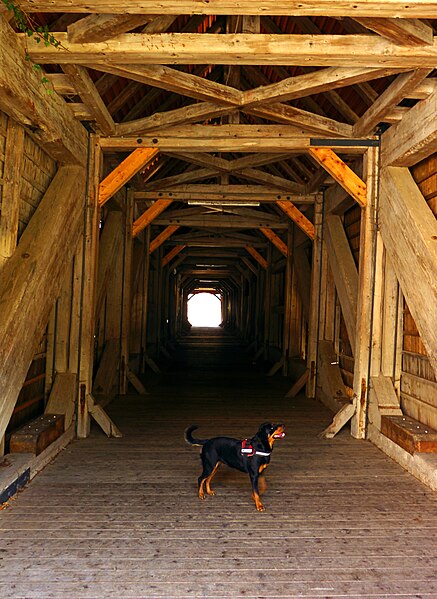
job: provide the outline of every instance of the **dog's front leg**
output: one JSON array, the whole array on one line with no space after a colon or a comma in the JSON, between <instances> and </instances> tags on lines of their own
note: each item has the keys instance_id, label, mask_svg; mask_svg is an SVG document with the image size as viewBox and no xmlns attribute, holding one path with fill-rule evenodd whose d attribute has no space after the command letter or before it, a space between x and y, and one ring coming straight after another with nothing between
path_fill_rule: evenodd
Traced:
<instances>
[{"instance_id":1,"label":"dog's front leg","mask_svg":"<svg viewBox=\"0 0 437 599\"><path fill-rule=\"evenodd\" d=\"M252 499L254 500L256 507L257 511L263 511L266 509L261 501L258 483L259 479L259 473L257 472L255 473L250 473L250 477L252 486Z\"/></svg>"}]
</instances>

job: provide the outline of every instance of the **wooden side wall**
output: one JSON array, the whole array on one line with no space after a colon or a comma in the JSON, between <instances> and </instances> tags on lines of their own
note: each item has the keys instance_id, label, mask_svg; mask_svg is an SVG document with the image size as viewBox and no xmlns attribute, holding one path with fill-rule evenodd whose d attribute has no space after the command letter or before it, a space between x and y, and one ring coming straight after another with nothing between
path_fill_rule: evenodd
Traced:
<instances>
[{"instance_id":1,"label":"wooden side wall","mask_svg":"<svg viewBox=\"0 0 437 599\"><path fill-rule=\"evenodd\" d=\"M400 390L401 405L404 413L437 430L437 378L430 364L426 350L421 339L415 322L404 299L402 358ZM437 218L437 155L435 154L410 169L412 174L430 209ZM428 310L437 310L437 306L430 305Z\"/></svg>"},{"instance_id":2,"label":"wooden side wall","mask_svg":"<svg viewBox=\"0 0 437 599\"><path fill-rule=\"evenodd\" d=\"M20 176L20 196L17 237L17 242L33 215L57 170L57 163L51 158L26 134L24 138L22 166ZM11 432L44 412L47 397L46 392L46 382L47 346L48 330L46 331L31 365L6 432L6 452L8 438ZM8 125L12 120L4 113L0 111L0 220L2 204L4 178L11 165L5 164L5 151L8 132Z\"/></svg>"}]
</instances>

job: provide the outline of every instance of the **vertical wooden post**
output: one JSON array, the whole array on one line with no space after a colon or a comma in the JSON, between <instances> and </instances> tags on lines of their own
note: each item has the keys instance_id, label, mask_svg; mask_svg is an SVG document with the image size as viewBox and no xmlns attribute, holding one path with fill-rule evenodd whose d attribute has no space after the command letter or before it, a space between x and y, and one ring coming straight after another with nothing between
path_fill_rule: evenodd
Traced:
<instances>
[{"instance_id":1,"label":"vertical wooden post","mask_svg":"<svg viewBox=\"0 0 437 599\"><path fill-rule=\"evenodd\" d=\"M316 394L317 360L319 331L320 288L321 282L322 250L323 200L321 195L317 195L315 200L314 209L314 217L315 237L313 242L310 299L309 321L307 367L309 371L309 376L306 388L306 396L309 398L314 398Z\"/></svg>"},{"instance_id":2,"label":"vertical wooden post","mask_svg":"<svg viewBox=\"0 0 437 599\"><path fill-rule=\"evenodd\" d=\"M151 235L151 228L150 225L144 230L144 245L143 278L142 308L141 329L141 339L140 362L140 368L141 372L145 372L145 360L147 352L147 335L148 313L149 284L150 266L150 253L149 251Z\"/></svg>"},{"instance_id":3,"label":"vertical wooden post","mask_svg":"<svg viewBox=\"0 0 437 599\"><path fill-rule=\"evenodd\" d=\"M0 272L5 263L14 252L17 242L19 219L20 197L22 178L22 169L24 158L24 146L25 136L23 127L17 123L11 118L9 118L7 128L4 162L5 168L1 208L0 231Z\"/></svg>"},{"instance_id":4,"label":"vertical wooden post","mask_svg":"<svg viewBox=\"0 0 437 599\"><path fill-rule=\"evenodd\" d=\"M371 148L366 152L365 161L365 179L367 187L367 202L366 207L362 209L360 243L357 319L356 324L356 340L354 358L354 378L353 385L355 408L355 413L351 425L351 434L356 438L365 438L366 432L370 361L371 353L372 310L375 270L374 266L376 237L376 206L379 174L378 170L379 148Z\"/></svg>"},{"instance_id":5,"label":"vertical wooden post","mask_svg":"<svg viewBox=\"0 0 437 599\"><path fill-rule=\"evenodd\" d=\"M288 251L286 261L284 291L284 307L283 330L283 365L282 372L283 376L287 376L289 369L290 337L291 329L292 294L293 274L294 246L293 224L289 221L288 225L287 238L287 247Z\"/></svg>"},{"instance_id":6,"label":"vertical wooden post","mask_svg":"<svg viewBox=\"0 0 437 599\"><path fill-rule=\"evenodd\" d=\"M124 237L123 264L123 273L122 304L121 327L121 347L120 370L120 394L124 396L127 392L127 373L129 365L129 342L132 276L133 240L131 233L133 220L134 200L133 190L129 189L127 194L127 198L125 208L124 228L123 233Z\"/></svg>"},{"instance_id":7,"label":"vertical wooden post","mask_svg":"<svg viewBox=\"0 0 437 599\"><path fill-rule=\"evenodd\" d=\"M265 271L264 305L264 334L263 338L264 352L264 359L269 360L270 331L271 299L272 267L272 253L271 244L268 244L267 249L267 261L268 265Z\"/></svg>"},{"instance_id":8,"label":"vertical wooden post","mask_svg":"<svg viewBox=\"0 0 437 599\"><path fill-rule=\"evenodd\" d=\"M96 137L92 136L89 145L86 200L84 226L82 277L81 304L81 317L79 343L79 354L78 358L79 366L78 403L77 416L77 436L82 439L88 436L90 428L90 419L87 398L91 393L92 389L93 371L95 320L96 283L97 277L100 212L98 204L98 191L101 161L101 151L99 143Z\"/></svg>"}]
</instances>

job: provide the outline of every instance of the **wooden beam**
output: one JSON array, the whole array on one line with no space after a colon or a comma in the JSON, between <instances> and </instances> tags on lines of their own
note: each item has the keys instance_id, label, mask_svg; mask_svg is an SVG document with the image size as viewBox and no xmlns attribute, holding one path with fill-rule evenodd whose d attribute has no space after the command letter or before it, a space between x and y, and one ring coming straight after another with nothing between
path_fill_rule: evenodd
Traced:
<instances>
[{"instance_id":1,"label":"wooden beam","mask_svg":"<svg viewBox=\"0 0 437 599\"><path fill-rule=\"evenodd\" d=\"M352 129L351 125L347 124L294 107L287 104L279 103L264 105L256 105L248 108L242 107L242 112L276 122L278 122L302 128L303 130L315 135L328 135L334 137L348 138L352 136Z\"/></svg>"},{"instance_id":2,"label":"wooden beam","mask_svg":"<svg viewBox=\"0 0 437 599\"><path fill-rule=\"evenodd\" d=\"M118 35L132 30L153 20L155 15L148 15L134 14L130 15L110 14L92 14L73 23L67 27L68 40L73 43L87 43L100 42Z\"/></svg>"},{"instance_id":3,"label":"wooden beam","mask_svg":"<svg viewBox=\"0 0 437 599\"><path fill-rule=\"evenodd\" d=\"M381 166L412 166L437 151L437 120L435 116L437 112L437 89L426 99L416 104L398 124L393 126L382 135L381 154Z\"/></svg>"},{"instance_id":4,"label":"wooden beam","mask_svg":"<svg viewBox=\"0 0 437 599\"><path fill-rule=\"evenodd\" d=\"M281 238L271 229L266 227L259 227L259 229L275 246L285 257L288 257L288 249L287 244L283 242Z\"/></svg>"},{"instance_id":5,"label":"wooden beam","mask_svg":"<svg viewBox=\"0 0 437 599\"><path fill-rule=\"evenodd\" d=\"M33 70L30 62L25 60L25 51L17 40L16 35L6 21L0 15L0 54L2 58L0 65L0 109L23 126L30 135L37 140L46 153L61 164L85 164L87 152L87 134L83 126L77 122L63 99L55 93L49 96L41 82L41 76Z\"/></svg>"},{"instance_id":6,"label":"wooden beam","mask_svg":"<svg viewBox=\"0 0 437 599\"><path fill-rule=\"evenodd\" d=\"M100 210L98 204L98 187L103 156L96 136L92 135L90 140L88 164L86 178L89 183L86 190L84 223L82 239L81 264L81 278L79 294L80 298L76 307L76 316L79 327L78 344L79 348L78 355L79 382L77 391L76 432L78 438L86 438L90 431L90 419L87 406L87 395L91 393L94 369L95 335L95 310L99 239L100 235Z\"/></svg>"},{"instance_id":7,"label":"wooden beam","mask_svg":"<svg viewBox=\"0 0 437 599\"><path fill-rule=\"evenodd\" d=\"M309 149L309 154L342 186L356 201L361 207L365 207L366 203L366 185L341 159L331 148L313 147Z\"/></svg>"},{"instance_id":8,"label":"wooden beam","mask_svg":"<svg viewBox=\"0 0 437 599\"><path fill-rule=\"evenodd\" d=\"M407 168L385 167L381 173L380 214L380 232L391 263L394 269L407 303L418 329L432 367L437 372L437 301L437 222Z\"/></svg>"},{"instance_id":9,"label":"wooden beam","mask_svg":"<svg viewBox=\"0 0 437 599\"><path fill-rule=\"evenodd\" d=\"M187 201L191 200L204 201L236 201L273 202L282 200L287 202L292 200L297 204L312 204L314 201L314 195L300 195L293 193L286 193L282 189L273 187L268 187L261 185L236 185L194 184L195 185L185 184L157 190L158 191L145 191L135 192L135 200L152 200L167 197L179 201Z\"/></svg>"},{"instance_id":10,"label":"wooden beam","mask_svg":"<svg viewBox=\"0 0 437 599\"><path fill-rule=\"evenodd\" d=\"M251 245L247 244L244 247L248 252L256 261L262 268L266 269L268 268L268 264L267 260Z\"/></svg>"},{"instance_id":11,"label":"wooden beam","mask_svg":"<svg viewBox=\"0 0 437 599\"><path fill-rule=\"evenodd\" d=\"M318 370L318 359L319 327L321 296L321 283L322 253L323 247L322 240L323 218L323 198L320 193L316 199L314 207L314 233L312 253L311 278L309 300L307 366L307 370L309 374L308 381L306 388L306 396L310 398L316 398L316 385ZM298 258L298 252L296 252L296 258ZM298 281L299 279L299 270L298 272Z\"/></svg>"},{"instance_id":12,"label":"wooden beam","mask_svg":"<svg viewBox=\"0 0 437 599\"><path fill-rule=\"evenodd\" d=\"M244 168L242 169L236 169L232 171L241 178L251 181L255 181L261 184L287 191L291 194L305 194L305 186L285 178L277 176L255 168Z\"/></svg>"},{"instance_id":13,"label":"wooden beam","mask_svg":"<svg viewBox=\"0 0 437 599\"><path fill-rule=\"evenodd\" d=\"M422 18L426 19L435 17L435 2L431 0L412 0L407 4L401 0L388 0L382 4L376 0L346 0L341 3L334 3L330 0L307 0L303 5L301 1L291 0L210 0L202 5L202 13L206 15L261 15L320 16L343 17L353 15L357 17L372 17L376 14L382 17L405 18ZM57 0L56 7L57 12L78 13L156 14L157 10L156 0L134 0L129 5L111 0ZM194 15L199 13L199 0L168 0L160 3L159 12L163 15L174 15L185 14ZM30 12L53 12L53 0L40 0L37 4L31 0L20 0L20 7L24 10Z\"/></svg>"},{"instance_id":14,"label":"wooden beam","mask_svg":"<svg viewBox=\"0 0 437 599\"><path fill-rule=\"evenodd\" d=\"M150 191L163 189L167 189L173 186L189 183L216 176L218 172L217 170L210 168L201 168L194 170L188 170L178 175L175 175L159 179L152 180L144 186L144 191Z\"/></svg>"},{"instance_id":15,"label":"wooden beam","mask_svg":"<svg viewBox=\"0 0 437 599\"><path fill-rule=\"evenodd\" d=\"M153 205L146 210L139 218L134 221L132 229L132 236L135 237L145 228L160 214L174 201L171 199L160 199L155 201Z\"/></svg>"},{"instance_id":16,"label":"wooden beam","mask_svg":"<svg viewBox=\"0 0 437 599\"><path fill-rule=\"evenodd\" d=\"M137 173L142 170L145 166L155 158L160 151L156 148L139 148L135 150L117 167L99 184L99 196L98 200L99 206L102 206Z\"/></svg>"},{"instance_id":17,"label":"wooden beam","mask_svg":"<svg viewBox=\"0 0 437 599\"><path fill-rule=\"evenodd\" d=\"M288 215L299 227L312 241L315 237L315 232L313 223L294 205L294 203L288 200L277 200L276 203L281 209L284 213Z\"/></svg>"},{"instance_id":18,"label":"wooden beam","mask_svg":"<svg viewBox=\"0 0 437 599\"><path fill-rule=\"evenodd\" d=\"M77 93L92 115L92 120L95 120L99 128L103 135L112 135L115 131L115 124L106 106L96 88L86 68L72 64L68 64L63 67L64 72L68 75Z\"/></svg>"},{"instance_id":19,"label":"wooden beam","mask_svg":"<svg viewBox=\"0 0 437 599\"><path fill-rule=\"evenodd\" d=\"M243 93L231 86L221 84L196 75L162 65L124 65L102 64L97 64L99 70L142 83L146 85L157 87L164 90L199 100L210 101L219 104L238 106L241 102Z\"/></svg>"},{"instance_id":20,"label":"wooden beam","mask_svg":"<svg viewBox=\"0 0 437 599\"><path fill-rule=\"evenodd\" d=\"M0 337L3 341L0 345L0 379L2 390L0 398L0 439L2 438L12 413L21 388L34 355L41 341L50 313L63 281L66 266L70 261L78 245L80 228L83 222L83 201L85 178L84 168L75 166L66 166L58 169L56 174L27 227L21 237L16 250L13 255L4 266L0 275ZM62 230L62 244L59 243L59 234Z\"/></svg>"},{"instance_id":21,"label":"wooden beam","mask_svg":"<svg viewBox=\"0 0 437 599\"><path fill-rule=\"evenodd\" d=\"M227 213L217 214L184 215L185 210L180 210L180 217L176 214L166 218L166 216L156 218L154 222L158 225L185 226L199 228L230 229L237 229L258 228L262 226L268 227L272 229L287 229L287 222L273 221L263 216L263 213L254 211L254 216L242 215L240 216Z\"/></svg>"},{"instance_id":22,"label":"wooden beam","mask_svg":"<svg viewBox=\"0 0 437 599\"><path fill-rule=\"evenodd\" d=\"M170 261L183 250L186 246L182 244L174 247L162 258L162 263L161 261L162 267L163 267L169 264Z\"/></svg>"},{"instance_id":23,"label":"wooden beam","mask_svg":"<svg viewBox=\"0 0 437 599\"><path fill-rule=\"evenodd\" d=\"M432 45L433 41L433 30L431 26L417 19L384 18L376 17L366 17L364 18L355 18L355 20L365 27L392 41L397 44L408 46L415 46Z\"/></svg>"},{"instance_id":24,"label":"wooden beam","mask_svg":"<svg viewBox=\"0 0 437 599\"><path fill-rule=\"evenodd\" d=\"M379 147L368 148L364 161L364 176L366 181L367 195L366 207L361 211L360 234L360 244L358 274L358 292L355 333L353 386L355 413L351 423L351 434L356 438L364 439L366 435L368 413L370 364L372 343L377 342L372 337L372 313L374 305L375 277L375 255L377 228L377 205L379 190Z\"/></svg>"},{"instance_id":25,"label":"wooden beam","mask_svg":"<svg viewBox=\"0 0 437 599\"><path fill-rule=\"evenodd\" d=\"M25 136L24 129L12 119L9 119L7 127L4 160L4 170L2 196L0 224L0 272L5 262L13 255L17 242L19 222L20 200L22 177L23 176L22 169L24 161L24 146Z\"/></svg>"},{"instance_id":26,"label":"wooden beam","mask_svg":"<svg viewBox=\"0 0 437 599\"><path fill-rule=\"evenodd\" d=\"M230 34L191 34L187 33L173 34L123 34L114 39L88 44L76 44L68 42L68 34L56 31L55 36L60 43L59 47L39 45L29 45L28 50L31 60L44 64L74 64L85 65L109 62L121 64L196 64L289 65L291 59L294 64L309 66L359 66L379 68L382 64L389 68L434 68L436 61L436 46L401 46L375 35L366 35ZM20 38L24 39L25 34L16 34Z\"/></svg>"},{"instance_id":27,"label":"wooden beam","mask_svg":"<svg viewBox=\"0 0 437 599\"><path fill-rule=\"evenodd\" d=\"M353 352L355 351L356 327L358 292L358 273L340 216L328 215L325 219L325 233L324 238L327 247L329 260L343 315L349 340Z\"/></svg>"},{"instance_id":28,"label":"wooden beam","mask_svg":"<svg viewBox=\"0 0 437 599\"><path fill-rule=\"evenodd\" d=\"M394 108L426 78L431 71L428 69L417 69L417 70L399 75L395 80L378 98L355 124L353 128L353 135L357 137L363 137L371 134L378 124L383 121L385 116Z\"/></svg>"},{"instance_id":29,"label":"wooden beam","mask_svg":"<svg viewBox=\"0 0 437 599\"><path fill-rule=\"evenodd\" d=\"M140 135L144 133L158 128L163 129L189 123L195 123L231 113L235 108L231 106L224 106L211 102L201 102L203 103L193 104L176 109L164 112L158 112L150 116L116 125L116 136Z\"/></svg>"},{"instance_id":30,"label":"wooden beam","mask_svg":"<svg viewBox=\"0 0 437 599\"><path fill-rule=\"evenodd\" d=\"M247 108L267 102L286 102L303 97L328 91L391 75L394 71L392 69L359 67L358 68L330 67L312 72L284 79L276 83L262 86L242 92L241 105Z\"/></svg>"},{"instance_id":31,"label":"wooden beam","mask_svg":"<svg viewBox=\"0 0 437 599\"><path fill-rule=\"evenodd\" d=\"M149 253L152 253L166 241L174 232L180 228L180 225L169 225L156 237L151 241L149 248Z\"/></svg>"}]
</instances>

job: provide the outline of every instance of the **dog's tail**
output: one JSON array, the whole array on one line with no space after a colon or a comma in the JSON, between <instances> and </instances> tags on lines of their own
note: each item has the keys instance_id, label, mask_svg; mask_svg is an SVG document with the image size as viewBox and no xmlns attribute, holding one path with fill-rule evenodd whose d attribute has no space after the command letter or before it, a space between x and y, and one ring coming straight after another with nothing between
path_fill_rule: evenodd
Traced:
<instances>
[{"instance_id":1,"label":"dog's tail","mask_svg":"<svg viewBox=\"0 0 437 599\"><path fill-rule=\"evenodd\" d=\"M199 427L195 425L191 425L185 430L184 435L186 442L190 444L191 445L196 445L201 446L205 444L208 440L208 439L200 439L194 438L191 433Z\"/></svg>"}]
</instances>

